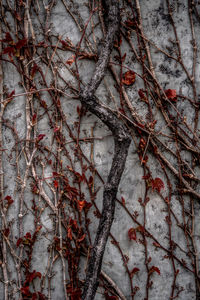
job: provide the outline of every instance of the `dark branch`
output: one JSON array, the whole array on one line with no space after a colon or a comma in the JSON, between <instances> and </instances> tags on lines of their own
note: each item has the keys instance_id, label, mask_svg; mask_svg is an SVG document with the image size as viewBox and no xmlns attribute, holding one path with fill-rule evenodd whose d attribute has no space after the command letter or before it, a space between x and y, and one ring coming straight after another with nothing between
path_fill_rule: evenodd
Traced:
<instances>
[{"instance_id":1,"label":"dark branch","mask_svg":"<svg viewBox=\"0 0 200 300\"><path fill-rule=\"evenodd\" d=\"M88 84L80 94L81 102L86 106L88 110L94 114L105 124L106 124L113 134L115 144L114 155L111 168L108 177L107 181L104 187L102 216L99 223L95 240L89 260L84 289L82 299L86 300L94 299L98 285L102 262L106 244L114 217L116 196L118 188L125 165L128 150L131 140L125 126L121 124L118 118L115 114L108 110L98 102L95 96L95 93L105 74L107 68L115 37L119 29L119 22L120 18L119 9L119 2L115 0L110 0L106 2L109 4L108 21L108 28L104 43L92 78Z\"/></svg>"}]
</instances>

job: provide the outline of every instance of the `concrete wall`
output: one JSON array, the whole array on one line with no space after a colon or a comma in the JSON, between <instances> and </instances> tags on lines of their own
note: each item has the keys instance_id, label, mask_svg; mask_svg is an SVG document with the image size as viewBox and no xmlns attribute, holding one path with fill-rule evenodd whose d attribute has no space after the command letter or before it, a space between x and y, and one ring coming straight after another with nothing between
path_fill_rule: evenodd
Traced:
<instances>
[{"instance_id":1,"label":"concrete wall","mask_svg":"<svg viewBox=\"0 0 200 300\"><path fill-rule=\"evenodd\" d=\"M7 216L12 234L8 235L18 256L20 251L14 245L19 237L19 205L26 168L25 142L27 130L25 105L26 97L20 96L13 99L8 105L4 114L4 120L11 122L18 134L20 142L17 147L13 132L7 126L3 126L3 151L4 195L11 195L15 202L9 209ZM36 203L44 210L41 215L40 223L42 227L40 234L33 251L32 268L44 274L48 264L51 260L48 250L56 231L55 225L51 209L45 206L44 198L32 194L30 184L34 182L30 170L23 195L25 203L24 208L25 216L23 217L24 231L34 233L34 220L31 200L35 198ZM137 233L138 238L137 242L128 238L128 230L137 226L121 205L117 202L115 217L111 232L118 242L124 255L128 257L127 265L130 271L134 268L138 268L139 272L133 276L133 286L139 287L134 299L145 299L145 286L147 278L144 251L141 233ZM174 35L167 11L167 4L161 0L147 1L141 0L140 5L145 36L158 47L166 51L172 50L173 55L176 48L169 40L175 40ZM137 148L139 137L135 136L136 143L132 142L118 193L118 199L124 198L127 207L131 214L138 212L137 220L143 225L144 219L143 209L137 199L144 197L145 187L143 168L138 158ZM91 129L95 123L94 131L93 156L95 167L105 181L111 164L113 151L113 141L110 132L98 119L87 112L81 121L80 139L91 135ZM50 18L46 24L44 4L48 1L36 1L35 6L42 24L50 29L49 36L55 46L58 40L57 35L62 40L69 38L75 46L80 41L81 34L74 20L61 1L56 1L51 11ZM175 61L168 59L154 47L150 46L155 73L163 89L176 89L177 93L189 97L193 97L191 84L187 79L183 68ZM149 299L170 299L170 295L173 278L172 261L163 257L168 254L163 250L154 246L152 238L147 236L148 247L147 251L151 261L150 266L159 267L160 275L155 271L152 276L153 284L149 291ZM166 202L152 188L147 195L150 199L146 207L146 228L159 242L165 248L169 250L168 225L165 219L167 212ZM73 53L57 49L56 55L50 48L43 49L38 47L34 59L42 69L49 87L52 79L52 68L57 66L57 70L65 80L77 88L78 84L70 72L75 69L74 64L70 66L62 63L67 61ZM188 5L186 0L173 1L173 12L178 35L181 43L182 58L190 74L192 70L192 57L191 32L188 11ZM102 269L113 279L122 291L127 299L131 299L130 283L120 252L109 237L104 257ZM192 270L191 261L188 255L187 241L180 226L183 222L183 211L176 192L178 182L169 171L168 173L173 183L173 188L171 208L177 218L172 217L172 240L180 245L174 249L175 256L186 261L188 267ZM38 98L34 95L32 101L35 111L38 115L38 122L31 137L33 139L40 134L46 135L40 143L56 150L55 137L46 114L39 104ZM193 274L185 269L175 259L175 265L179 272L176 282L175 296L177 291L183 288L178 298L182 300L191 299L196 299L195 280ZM42 152L38 151L35 156L34 166L48 196L55 205L56 198L55 191L51 188L53 179L41 180L52 176L53 167L47 164L42 156ZM22 80L15 67L11 63L3 61L3 68L4 74L3 83L9 91L15 90L15 94L24 93L24 88L18 83ZM139 116L146 123L147 105L139 99L138 90L144 87L142 80L137 75L135 84L126 88L127 95ZM111 74L108 70L105 79L100 86L97 92L98 99L115 110L115 106L109 96L108 87L119 105L119 97ZM52 275L51 299L64 299L61 259L57 260L47 274ZM68 123L73 133L77 135L74 122L78 120L76 111L79 101L62 95L60 101ZM85 1L64 1L82 27L89 18L89 10ZM166 188L160 192L164 197L168 196L166 177L154 157L148 152L149 159L148 164L153 178L160 177L163 181ZM124 64L138 73L142 74L141 66L136 62L134 54L124 39L121 46L122 54L126 53L126 58ZM92 20L94 24L94 36L91 31L91 22L88 26L86 32L94 51L103 35L96 14ZM78 65L81 79L85 84L91 78L95 64L92 60L79 60ZM178 100L177 108L186 119L193 128L194 110L188 102ZM77 172L81 170L80 162L74 154L74 143L70 143L71 138L64 124L63 133L66 138L66 146L71 156ZM197 251L199 251L199 204L195 200L194 205L195 218L194 225L194 235ZM157 121L156 128L157 132L161 131L167 135L169 131L157 108L152 103L153 113ZM94 188L98 190L96 201L97 208L101 209L102 203L103 184L96 174ZM42 41L41 26L32 8L31 19L37 40ZM8 249L9 276L13 281L14 290L17 276L14 262ZM94 239L98 221L94 214L93 206L88 215L91 221L90 229L92 241ZM47 92L41 92L41 98L47 102L52 120L55 116L54 106ZM70 164L62 149L60 154L63 161L63 171L72 183L73 177L66 165ZM84 142L79 142L84 154L91 160L91 142ZM72 95L65 82L58 77L58 89L64 89L67 94ZM199 58L197 58L195 83L199 94ZM80 278L84 279L84 270L87 261L83 256L80 266ZM168 137L164 136L160 139L175 151L175 145ZM172 165L177 169L177 161L168 153L162 150ZM38 88L45 88L38 80L41 74L36 73L34 80ZM127 7L122 13L122 21L126 20L131 11ZM191 166L191 154L183 150L182 154ZM198 43L199 29L199 24L194 17L195 31ZM8 11L5 17L10 23L11 28L16 28ZM185 210L190 210L189 196L184 196L185 202ZM96 300L104 299L101 287L95 296ZM82 189L88 202L90 201L87 188L82 183ZM48 68L42 60L48 54L51 61ZM66 214L73 217L73 212L66 201ZM133 31L132 40L137 50L137 38ZM48 285L46 279L43 293L48 295ZM0 282L1 300L4 296L3 285ZM35 284L39 288L41 281L35 278ZM90 51L84 41L82 47ZM194 173L198 176L200 169L196 168ZM61 126L59 115L56 122ZM112 56L116 56L118 52L114 50ZM13 299L18 299L18 293L16 293ZM88 178L93 172L87 171ZM200 191L197 183L195 190ZM7 31L3 23L3 32ZM189 215L185 214L185 218L189 220ZM119 73L119 66L114 67ZM66 280L69 274L66 269ZM56 255L55 249L51 255ZM57 47L63 46L58 42ZM19 171L16 165L16 158L18 165ZM31 34L29 29L29 39ZM52 155L48 158L53 159Z\"/></svg>"}]
</instances>

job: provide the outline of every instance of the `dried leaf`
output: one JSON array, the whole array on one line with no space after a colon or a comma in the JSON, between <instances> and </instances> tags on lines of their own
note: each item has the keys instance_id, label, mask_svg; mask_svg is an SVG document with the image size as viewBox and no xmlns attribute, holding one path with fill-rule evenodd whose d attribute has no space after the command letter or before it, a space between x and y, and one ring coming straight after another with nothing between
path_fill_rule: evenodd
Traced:
<instances>
[{"instance_id":1,"label":"dried leaf","mask_svg":"<svg viewBox=\"0 0 200 300\"><path fill-rule=\"evenodd\" d=\"M34 63L33 67L32 68L30 73L31 79L33 79L35 75L35 74L39 69L38 65Z\"/></svg>"},{"instance_id":2,"label":"dried leaf","mask_svg":"<svg viewBox=\"0 0 200 300\"><path fill-rule=\"evenodd\" d=\"M32 119L32 123L33 125L36 124L37 116L36 112L34 115L33 113Z\"/></svg>"},{"instance_id":3,"label":"dried leaf","mask_svg":"<svg viewBox=\"0 0 200 300\"><path fill-rule=\"evenodd\" d=\"M154 181L153 179L151 183L153 191L156 190L160 193L162 188L163 189L164 189L164 185L163 181L159 178L155 178Z\"/></svg>"},{"instance_id":4,"label":"dried leaf","mask_svg":"<svg viewBox=\"0 0 200 300\"><path fill-rule=\"evenodd\" d=\"M38 142L43 139L46 135L44 134L39 134L37 137L37 142Z\"/></svg>"},{"instance_id":5,"label":"dried leaf","mask_svg":"<svg viewBox=\"0 0 200 300\"><path fill-rule=\"evenodd\" d=\"M23 239L21 238L20 237L17 241L16 245L18 248L21 243L22 243Z\"/></svg>"},{"instance_id":6,"label":"dried leaf","mask_svg":"<svg viewBox=\"0 0 200 300\"><path fill-rule=\"evenodd\" d=\"M78 207L79 211L83 211L82 210L85 205L85 200L81 201L78 201Z\"/></svg>"},{"instance_id":7,"label":"dried leaf","mask_svg":"<svg viewBox=\"0 0 200 300\"><path fill-rule=\"evenodd\" d=\"M85 238L86 234L82 234L84 235L76 241L78 242L82 242Z\"/></svg>"},{"instance_id":8,"label":"dried leaf","mask_svg":"<svg viewBox=\"0 0 200 300\"><path fill-rule=\"evenodd\" d=\"M53 183L55 188L57 189L59 185L59 184L57 180L54 180Z\"/></svg>"},{"instance_id":9,"label":"dried leaf","mask_svg":"<svg viewBox=\"0 0 200 300\"><path fill-rule=\"evenodd\" d=\"M6 237L8 237L10 233L10 229L9 228L5 228L3 232Z\"/></svg>"},{"instance_id":10,"label":"dried leaf","mask_svg":"<svg viewBox=\"0 0 200 300\"><path fill-rule=\"evenodd\" d=\"M75 60L75 55L74 55L66 61L66 64L70 65L70 67Z\"/></svg>"},{"instance_id":11,"label":"dried leaf","mask_svg":"<svg viewBox=\"0 0 200 300\"><path fill-rule=\"evenodd\" d=\"M130 240L135 240L136 241L137 240L136 231L134 228L130 228L128 232L128 236Z\"/></svg>"},{"instance_id":12,"label":"dried leaf","mask_svg":"<svg viewBox=\"0 0 200 300\"><path fill-rule=\"evenodd\" d=\"M7 195L4 199L8 201L7 202L8 206L11 205L14 201L11 196Z\"/></svg>"},{"instance_id":13,"label":"dried leaf","mask_svg":"<svg viewBox=\"0 0 200 300\"><path fill-rule=\"evenodd\" d=\"M4 48L3 53L3 54L7 54L11 57L13 54L14 56L15 49L14 48L9 46L9 47Z\"/></svg>"},{"instance_id":14,"label":"dried leaf","mask_svg":"<svg viewBox=\"0 0 200 300\"><path fill-rule=\"evenodd\" d=\"M176 91L175 89L169 89L164 91L168 99L174 102L178 101L177 100L177 96Z\"/></svg>"},{"instance_id":15,"label":"dried leaf","mask_svg":"<svg viewBox=\"0 0 200 300\"><path fill-rule=\"evenodd\" d=\"M45 101L43 100L41 100L41 106L46 109L47 109L47 105Z\"/></svg>"},{"instance_id":16,"label":"dried leaf","mask_svg":"<svg viewBox=\"0 0 200 300\"><path fill-rule=\"evenodd\" d=\"M16 46L15 44L16 49L20 49L24 47L26 44L27 43L27 39L21 39L23 40L19 40L16 44Z\"/></svg>"},{"instance_id":17,"label":"dried leaf","mask_svg":"<svg viewBox=\"0 0 200 300\"><path fill-rule=\"evenodd\" d=\"M4 42L8 43L13 41L13 40L9 32L6 32L5 37L2 41L3 42Z\"/></svg>"},{"instance_id":18,"label":"dried leaf","mask_svg":"<svg viewBox=\"0 0 200 300\"><path fill-rule=\"evenodd\" d=\"M140 269L136 267L134 268L133 269L130 273L131 278L133 278L133 277L136 273L140 271Z\"/></svg>"},{"instance_id":19,"label":"dried leaf","mask_svg":"<svg viewBox=\"0 0 200 300\"><path fill-rule=\"evenodd\" d=\"M21 293L26 296L31 296L30 289L29 291L29 286L26 286L21 288Z\"/></svg>"},{"instance_id":20,"label":"dried leaf","mask_svg":"<svg viewBox=\"0 0 200 300\"><path fill-rule=\"evenodd\" d=\"M135 81L136 76L134 71L130 70L126 72L123 76L122 83L128 86L132 85Z\"/></svg>"},{"instance_id":21,"label":"dried leaf","mask_svg":"<svg viewBox=\"0 0 200 300\"><path fill-rule=\"evenodd\" d=\"M153 272L157 272L160 276L160 269L158 267L152 266L149 271L149 275L153 273Z\"/></svg>"},{"instance_id":22,"label":"dried leaf","mask_svg":"<svg viewBox=\"0 0 200 300\"><path fill-rule=\"evenodd\" d=\"M121 197L121 200L124 207L125 205L125 201L124 197Z\"/></svg>"},{"instance_id":23,"label":"dried leaf","mask_svg":"<svg viewBox=\"0 0 200 300\"><path fill-rule=\"evenodd\" d=\"M71 241L72 239L72 231L71 227L68 226L67 232L67 236Z\"/></svg>"},{"instance_id":24,"label":"dried leaf","mask_svg":"<svg viewBox=\"0 0 200 300\"><path fill-rule=\"evenodd\" d=\"M40 272L36 272L34 269L33 272L30 273L28 277L28 280L27 280L29 283L33 281L34 279L38 277L39 278L43 277L42 276Z\"/></svg>"}]
</instances>

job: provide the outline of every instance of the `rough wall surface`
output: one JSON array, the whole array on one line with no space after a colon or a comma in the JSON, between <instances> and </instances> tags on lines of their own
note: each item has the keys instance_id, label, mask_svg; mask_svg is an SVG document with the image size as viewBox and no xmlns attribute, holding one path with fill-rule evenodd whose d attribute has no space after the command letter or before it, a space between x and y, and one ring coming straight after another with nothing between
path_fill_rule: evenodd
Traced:
<instances>
[{"instance_id":1,"label":"rough wall surface","mask_svg":"<svg viewBox=\"0 0 200 300\"><path fill-rule=\"evenodd\" d=\"M44 193L52 202L54 207L59 203L60 195L55 183L61 178L54 174L59 167L54 160L53 152L62 159L62 171L72 185L75 175L70 169L72 164L77 173L82 174L84 164L88 165L87 177L93 176L93 191L97 191L95 202L101 212L102 204L103 184L97 175L97 171L105 181L112 162L113 148L113 140L110 132L96 117L87 112L82 117L80 123L76 108L81 105L78 99L73 99L79 86L74 75L76 66L65 63L71 58L73 53L59 42L70 40L73 45L78 45L82 35L76 23L83 29L90 17L90 11L85 1L55 1L48 20L46 19L47 1L36 1L35 8L39 18L37 18L33 8L30 16L38 44L42 42L48 44L49 36L55 48L36 49L33 59L42 69L48 88L55 84L55 76L57 80L57 90L62 90L65 94L52 91L55 100L59 98L63 113L72 132L79 140L80 146L87 159L80 163L80 158L76 151L76 144L73 140L63 121L54 109L51 96L47 90L40 92L40 100L35 93L31 94L32 116L37 113L37 123L31 136L27 136L27 96L16 96L6 107L3 117L4 124L2 128L3 138L2 152L4 181L4 197L11 196L14 201L7 212L7 224L13 231L9 235L10 242L19 257L19 248L14 246L20 237L19 229L20 198L24 198L23 217L23 237L28 231L33 235L37 226L42 226L33 248L31 269L47 275L43 281L39 277L34 279L35 291L43 287L42 292L51 299L64 299L63 276L63 266L54 242L56 233L60 236L59 224L55 224L55 213L45 201ZM149 200L145 208L145 229L154 236L154 240L150 235L145 237L148 248L144 249L144 237L138 224L133 222L132 216L144 227L144 208L138 200L146 198L146 181L143 166L138 158L137 146L140 138L137 134L130 147L125 169L118 191L118 200L125 199L126 209L117 202L115 216L103 261L102 269L119 287L127 300L132 299L130 285L130 277L127 272L137 268L136 273L132 275L132 282L136 300L145 299L147 275L153 265L156 269L152 273L147 299L170 299L170 293L174 278L172 260L166 250L172 251L175 257L174 262L177 273L174 296L178 293L178 299L196 299L196 285L188 247L192 243L190 237L183 234L183 220L193 228L192 236L195 240L196 262L198 263L200 233L199 228L199 199L192 202L189 195L184 196L186 214L176 192L179 184L171 171L167 170L173 189L171 196L171 239L175 243L169 247L169 224L166 218L168 214L165 200L169 189L166 177L161 167L152 154L148 152L148 164L153 178L160 178L166 187L158 192L150 187L148 193ZM157 0L141 1L140 6L145 38L149 40L149 45L156 77L164 90L170 89L176 90L177 94L194 99L192 86L182 66L176 61L165 56L164 51L173 56L177 54L176 43L168 12L167 1ZM192 36L188 8L188 1L178 0L170 3L180 43L182 62L192 74L193 62ZM148 106L138 95L138 89L145 89L141 66L137 61L136 55L122 36L121 53L126 55L124 65L133 70L137 75L134 84L126 87L126 93L136 113L145 124L148 120ZM7 95L14 90L16 95L26 92L25 85L15 66L4 60L9 60L8 54L3 54L3 82ZM96 93L99 100L114 111L120 99L111 71L107 70L106 75ZM102 32L97 13L87 27L86 33L89 43L84 42L82 47L91 53L96 53L101 46ZM155 129L157 133L162 132L161 140L172 151L177 152L176 144L170 137L170 131L156 105L152 104L154 117L157 121ZM87 83L92 76L96 61L87 59L76 60L82 85ZM176 103L176 108L191 127L194 127L195 111L190 103L180 97ZM8 249L8 272L13 284L12 299L19 299L16 266L18 257L12 258ZM97 209L92 206L87 216L91 223L89 227L92 243L98 226ZM63 146L58 147L56 140L57 129L63 128L67 152ZM34 145L27 145L27 138L34 140L41 134L45 136L39 141L44 147L34 152ZM34 167L38 181L37 189L44 189L43 194L33 190L35 183L32 166L28 169L28 163L33 154ZM176 158L163 147L162 151L175 169L179 171ZM83 254L79 266L79 279L84 280L85 276L86 258ZM121 2L122 23L126 21L132 12ZM195 81L197 97L199 93L199 58L197 54ZM192 167L192 157L190 152L182 148L181 157ZM74 210L65 198L66 218L74 218ZM114 49L112 55L113 66L119 75L120 69L116 57L119 53ZM40 73L36 72L34 79L37 89L45 89L44 84L40 82ZM194 18L194 27L198 50L199 44L199 22ZM87 202L91 202L86 184L81 182L82 186L81 190ZM104 289L100 287L95 297L96 300L104 299ZM4 17L10 21L11 33L15 26L11 15L8 11ZM128 238L129 228L136 230L137 240ZM135 26L132 26L132 43L136 48L138 35L134 35ZM45 42L41 30L42 25L49 30ZM32 198L40 209L35 219ZM48 107L50 119L41 106L41 99ZM0 298L4 300L4 284L0 282ZM67 259L65 265L66 284L69 278ZM195 217L191 225L190 215L191 204ZM199 168L195 166L194 171L197 178L199 177ZM198 182L195 182L194 190L200 193ZM8 30L3 22L2 37ZM170 108L172 117L176 118L175 110ZM64 236L68 234L66 228L61 230ZM92 164L96 168L95 172L88 167ZM13 126L18 136L14 136L14 131L8 126ZM78 121L80 126L80 132L76 133ZM146 268L148 258L150 266L147 273ZM199 128L197 123L196 134L199 138ZM23 58L25 65L32 63ZM80 182L75 181L74 186L79 186ZM45 153L44 146L51 150ZM163 246L156 246L156 240ZM74 86L74 94L69 87ZM25 150L30 146L31 153ZM190 270L183 268L185 263ZM31 28L27 34L31 37ZM115 246L118 242L121 250ZM190 133L187 128L185 136ZM51 286L47 283L51 279ZM49 57L49 63L45 60Z\"/></svg>"}]
</instances>

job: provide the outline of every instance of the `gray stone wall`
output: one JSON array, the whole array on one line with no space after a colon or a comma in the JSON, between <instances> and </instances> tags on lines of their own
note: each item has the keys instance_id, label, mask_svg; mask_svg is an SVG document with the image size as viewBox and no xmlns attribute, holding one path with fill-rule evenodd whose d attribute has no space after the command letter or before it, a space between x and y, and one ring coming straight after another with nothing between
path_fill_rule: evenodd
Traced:
<instances>
[{"instance_id":1,"label":"gray stone wall","mask_svg":"<svg viewBox=\"0 0 200 300\"><path fill-rule=\"evenodd\" d=\"M90 17L92 1L55 1L53 7L49 1L36 1L29 10L28 35L31 59L24 49L20 49L20 58L14 53L2 55L3 81L4 93L1 99L5 100L14 89L16 95L7 106L1 119L3 144L1 153L4 183L3 190L4 198L9 195L14 201L6 213L7 226L10 230L6 247L9 280L13 283L9 287L10 294L9 299L19 299L17 264L21 249L15 245L20 236L20 200L24 198L23 217L23 236L29 231L33 237L36 227L42 225L33 248L31 269L41 273L43 278L34 278L35 292L43 288L42 293L54 300L64 299L63 279L68 283L69 278L67 258L64 261L66 278L63 278L63 264L55 245L55 236L66 238L67 232L55 218L55 213L48 204L49 199L55 208L62 194L63 177L53 177L52 172L57 172L61 169L54 155L62 160L62 174L68 178L70 184L81 190L87 202L92 203L88 188L84 182L74 183L74 172L70 169L72 164L75 171L82 174L84 163L88 168L86 172L87 181L91 175L94 181L92 190L97 192L95 202L100 212L102 207L103 184L98 172L105 182L112 160L113 150L113 140L110 132L96 117L87 112L81 119L80 126L79 145L86 158L80 158L80 150L76 151L76 143L70 135L69 130L78 138L76 125L78 121L77 107L81 104L74 96L78 94L79 85L75 75L76 69L75 61L71 65L66 62L75 54L74 50L82 37L84 27ZM179 189L180 182L166 166L166 171L172 184L171 207L171 236L174 259L170 259L169 228L166 218L168 214L165 198L169 196L169 188L166 175L149 147L147 147L148 165L153 178L160 178L165 186L159 193L151 188L147 189L149 200L145 208L146 220L145 229L152 235L146 235L146 259L150 258L149 271L153 265L159 269L150 276L153 283L149 290L148 299L170 299L172 285L174 280L173 263L178 271L175 286L174 298L178 294L178 300L196 299L196 284L191 263L196 257L196 266L199 259L199 198L193 194L180 196ZM168 12L167 1L158 0L150 1L141 0L140 3L144 34L149 46L156 78L163 90L173 89L181 96L168 111L177 119L177 110L192 130L180 124L184 136L192 136L194 126L195 110L190 101L182 97L189 97L194 101L198 100L199 90L199 19L192 11L197 47L196 71L194 80L197 96L194 100L193 86L186 73L192 74L193 62L192 34L188 10L188 1L172 1L171 7L180 44L182 62L187 70L178 61L169 58L169 55L177 57L178 48ZM137 300L146 298L146 289L147 273L145 259L144 237L139 226L133 219L138 214L136 221L144 227L144 210L138 199L144 199L146 190L144 177L144 167L138 157L138 146L141 135L136 131L127 157L126 166L118 191L118 200L125 199L126 209L117 201L115 216L103 261L102 269L118 286L127 299L132 299L129 276L126 267L131 271L138 268L132 279L133 288L137 291L133 299ZM143 123L148 124L148 105L138 97L138 89L145 89L142 68L126 39L122 35L121 53L125 56L123 74L129 68L136 73L135 83L124 88L134 110ZM180 171L177 158L173 155L179 147L171 137L171 132L153 99L153 94L151 101L153 119L157 120L155 131L162 143L166 145L171 152L159 143L160 150L175 170ZM121 105L116 83L109 68L96 94L99 100L112 110ZM98 13L94 13L88 24L80 49L88 53L96 53L103 37ZM15 10L14 3L8 1L2 1L2 9L5 13L2 25L2 40L6 32L10 32L14 41L21 38L25 27L22 20L19 28L19 36L15 37L16 25L10 12ZM37 71L34 76L33 81L37 89L44 89L38 94L20 95L28 91L27 84L16 65L29 69L29 75L33 67L33 60L41 69L45 78L41 79L41 73ZM82 86L86 84L92 76L95 65L95 59L77 59L77 66ZM89 211L91 244L94 240L95 234L98 225L97 210L93 204ZM182 147L181 156L194 171L195 177L199 178L199 166L193 167L191 151ZM66 219L78 217L77 213L70 205L69 198L64 198ZM122 24L132 17L132 11L125 3L121 3ZM136 30L133 25L129 30L134 49L140 55ZM85 278L86 257L82 254L78 273L81 281ZM120 54L114 49L112 55L112 66L119 77L120 69L116 56ZM37 123L32 125L29 137L28 118L29 112L33 122L33 115L36 114ZM38 208L38 224L34 223L33 198ZM136 229L137 240L130 240L128 234L130 228ZM104 299L104 289L100 285L95 300ZM196 193L199 193L199 181L188 181ZM3 274L1 270L0 298L4 300ZM64 118L60 118L59 109L55 109L55 101L59 99ZM36 141L41 133L45 135L35 153ZM56 127L65 139L64 147L59 141ZM199 152L199 122L196 131L198 139L194 147ZM192 231L184 235L184 221ZM49 117L40 102L45 100L49 113ZM61 41L68 43L70 39L71 45L66 50ZM34 152L34 157L29 170L28 162ZM36 37L32 40L31 23ZM21 7L20 15L25 14L23 5ZM81 215L83 225L85 221L83 211ZM120 251L113 240L113 236L120 247ZM33 186L37 186L38 192L33 192ZM53 180L59 182L58 190ZM189 252L188 245L192 252L196 252L196 256ZM3 41L3 49L9 46ZM191 222L191 206L194 216ZM24 260L27 245L24 245ZM131 119L131 114L127 111L127 117ZM184 210L180 199L184 199ZM99 1L94 1L95 8ZM156 240L161 246L156 247ZM87 243L90 243L86 232ZM32 85L28 83L30 92ZM136 15L135 3L133 9ZM27 102L30 106L27 112ZM97 171L92 170L93 165ZM149 84L154 84L150 79Z\"/></svg>"}]
</instances>

